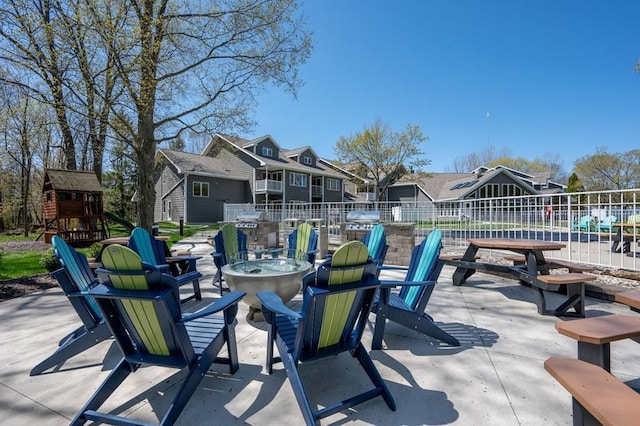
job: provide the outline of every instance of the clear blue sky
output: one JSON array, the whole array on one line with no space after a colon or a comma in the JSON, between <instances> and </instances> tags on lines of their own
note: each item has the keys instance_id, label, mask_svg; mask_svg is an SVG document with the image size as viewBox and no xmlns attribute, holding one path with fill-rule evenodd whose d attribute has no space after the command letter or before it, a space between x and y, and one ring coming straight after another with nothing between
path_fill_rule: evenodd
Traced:
<instances>
[{"instance_id":1,"label":"clear blue sky","mask_svg":"<svg viewBox=\"0 0 640 426\"><path fill-rule=\"evenodd\" d=\"M547 153L560 154L566 171L571 172L575 159L595 153L597 147L606 147L611 153L640 148L640 74L633 71L640 56L640 0L397 0L308 0L302 7L314 36L314 50L310 59L299 70L305 84L295 100L291 95L272 90L260 97L255 117L259 124L251 138L270 133L282 147L289 149L309 145L320 157L335 158L333 147L340 136L349 136L380 118L394 130L402 130L408 123L417 124L430 139L421 148L431 162L426 171L441 172L451 167L455 158L484 150L489 143L498 149L509 147L513 155L532 160Z\"/></svg>"}]
</instances>

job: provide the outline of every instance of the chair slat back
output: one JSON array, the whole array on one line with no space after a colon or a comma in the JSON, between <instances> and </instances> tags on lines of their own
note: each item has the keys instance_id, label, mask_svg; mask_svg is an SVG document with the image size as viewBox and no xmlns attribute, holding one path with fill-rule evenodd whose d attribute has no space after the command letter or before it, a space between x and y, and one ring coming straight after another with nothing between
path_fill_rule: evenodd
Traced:
<instances>
[{"instance_id":1,"label":"chair slat back","mask_svg":"<svg viewBox=\"0 0 640 426\"><path fill-rule=\"evenodd\" d=\"M441 242L442 234L439 229L434 229L422 243L414 248L405 281L428 281L437 279L437 275L434 277L436 270L439 274L437 267L438 259L442 246ZM413 309L417 305L424 290L424 286L409 286L402 289L399 296Z\"/></svg>"},{"instance_id":2,"label":"chair slat back","mask_svg":"<svg viewBox=\"0 0 640 426\"><path fill-rule=\"evenodd\" d=\"M288 238L289 245L288 256L290 258L298 257L298 254L302 254L306 255L308 252L317 248L317 234L310 224L306 223L300 223L295 231L290 234Z\"/></svg>"},{"instance_id":3,"label":"chair slat back","mask_svg":"<svg viewBox=\"0 0 640 426\"><path fill-rule=\"evenodd\" d=\"M97 283L97 279L90 268L85 256L68 245L65 240L55 234L52 238L52 246L56 255L64 269L71 283L76 287L74 291L88 291L92 285ZM86 308L90 310L91 315L98 321L103 317L95 300L91 297L85 295ZM67 293L67 289L63 289Z\"/></svg>"},{"instance_id":4,"label":"chair slat back","mask_svg":"<svg viewBox=\"0 0 640 426\"><path fill-rule=\"evenodd\" d=\"M385 230L383 224L376 224L361 240L367 247L369 254L374 261L381 265L384 259L385 253L387 248L387 244Z\"/></svg>"},{"instance_id":5,"label":"chair slat back","mask_svg":"<svg viewBox=\"0 0 640 426\"><path fill-rule=\"evenodd\" d=\"M135 333L150 354L168 356L171 352L171 342L167 341L164 330L159 318L154 302L149 300L139 300L123 299L121 302ZM108 274L112 286L117 289L134 290L150 290L146 274L142 273L143 267L140 256L129 248L116 245L111 245L104 250L102 258L104 267L108 270L119 273ZM132 274L126 274L129 270Z\"/></svg>"},{"instance_id":6,"label":"chair slat back","mask_svg":"<svg viewBox=\"0 0 640 426\"><path fill-rule=\"evenodd\" d=\"M376 266L370 259L365 245L358 241L352 241L341 246L328 261L319 266L312 282L307 283L303 305L304 319L299 326L296 347L300 360L309 359L349 350L359 341L366 325L366 317L379 283L375 278Z\"/></svg>"},{"instance_id":7,"label":"chair slat back","mask_svg":"<svg viewBox=\"0 0 640 426\"><path fill-rule=\"evenodd\" d=\"M239 230L233 225L233 224L228 223L221 228L214 238L214 241L216 252L223 254L223 265L230 263L234 256L241 258L245 258L247 249L246 235Z\"/></svg>"}]
</instances>

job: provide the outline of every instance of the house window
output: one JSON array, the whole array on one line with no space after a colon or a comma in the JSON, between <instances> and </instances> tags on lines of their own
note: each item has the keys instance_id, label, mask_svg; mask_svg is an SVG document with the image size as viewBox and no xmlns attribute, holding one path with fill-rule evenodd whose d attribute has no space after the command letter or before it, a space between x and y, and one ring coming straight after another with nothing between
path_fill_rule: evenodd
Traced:
<instances>
[{"instance_id":1,"label":"house window","mask_svg":"<svg viewBox=\"0 0 640 426\"><path fill-rule=\"evenodd\" d=\"M201 182L195 181L193 183L193 197L209 197L209 183L205 182Z\"/></svg>"},{"instance_id":2,"label":"house window","mask_svg":"<svg viewBox=\"0 0 640 426\"><path fill-rule=\"evenodd\" d=\"M272 157L273 155L273 149L269 147L262 147L262 155L266 157Z\"/></svg>"},{"instance_id":3,"label":"house window","mask_svg":"<svg viewBox=\"0 0 640 426\"><path fill-rule=\"evenodd\" d=\"M307 156L303 157L303 163L307 165L313 165L313 159L310 157L305 157Z\"/></svg>"},{"instance_id":4,"label":"house window","mask_svg":"<svg viewBox=\"0 0 640 426\"><path fill-rule=\"evenodd\" d=\"M307 175L299 173L292 172L289 176L290 176L289 182L290 186L301 187L307 187Z\"/></svg>"},{"instance_id":5,"label":"house window","mask_svg":"<svg viewBox=\"0 0 640 426\"><path fill-rule=\"evenodd\" d=\"M327 178L327 189L330 190L336 191L340 191L341 187L341 181L338 179L331 178Z\"/></svg>"}]
</instances>

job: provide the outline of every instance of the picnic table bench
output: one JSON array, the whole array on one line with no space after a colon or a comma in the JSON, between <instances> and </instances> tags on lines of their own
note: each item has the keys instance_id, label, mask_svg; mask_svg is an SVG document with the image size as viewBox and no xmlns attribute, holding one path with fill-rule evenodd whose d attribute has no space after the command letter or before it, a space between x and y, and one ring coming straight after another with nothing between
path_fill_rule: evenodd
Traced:
<instances>
[{"instance_id":1,"label":"picnic table bench","mask_svg":"<svg viewBox=\"0 0 640 426\"><path fill-rule=\"evenodd\" d=\"M536 240L516 239L480 238L476 239L468 239L469 245L462 257L452 256L448 259L440 257L445 263L456 267L452 279L454 285L461 285L478 270L512 274L522 283L530 285L536 290L537 297L536 302L538 312L543 315L584 316L584 305L585 297L584 282L597 279L594 275L582 274L587 268L558 259L553 263L545 259L543 251L560 250L566 246L562 243ZM519 255L515 258L518 262L512 266L490 263L476 262L478 249L494 249L511 251ZM564 286L567 290L567 300L555 309L548 309L544 291L557 291ZM549 274L550 269L559 267L570 268L569 273Z\"/></svg>"}]
</instances>

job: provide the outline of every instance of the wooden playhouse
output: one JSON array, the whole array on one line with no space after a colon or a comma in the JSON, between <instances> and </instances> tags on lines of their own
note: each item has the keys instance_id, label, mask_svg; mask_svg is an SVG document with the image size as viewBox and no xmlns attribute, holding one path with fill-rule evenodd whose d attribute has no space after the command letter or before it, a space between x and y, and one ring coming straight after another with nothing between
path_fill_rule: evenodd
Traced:
<instances>
[{"instance_id":1,"label":"wooden playhouse","mask_svg":"<svg viewBox=\"0 0 640 426\"><path fill-rule=\"evenodd\" d=\"M70 244L78 246L87 245L107 238L103 201L103 190L94 172L46 169L43 184L43 211L45 226L45 242L50 243L51 237L57 234Z\"/></svg>"}]
</instances>

